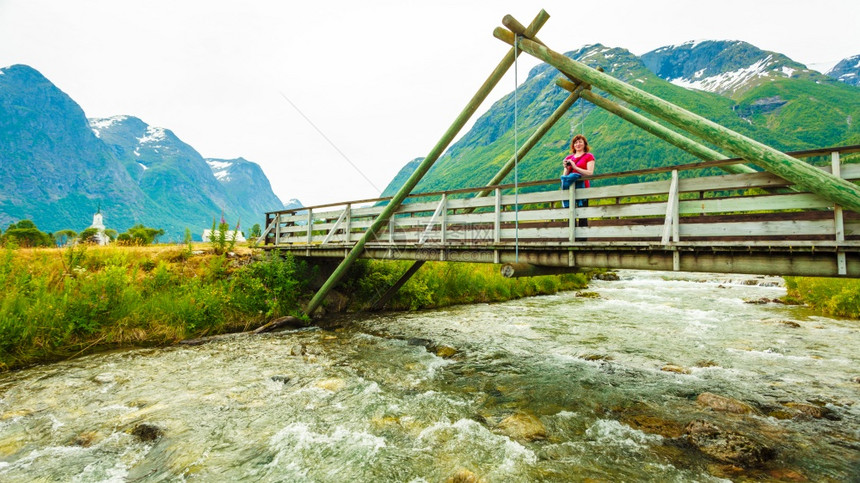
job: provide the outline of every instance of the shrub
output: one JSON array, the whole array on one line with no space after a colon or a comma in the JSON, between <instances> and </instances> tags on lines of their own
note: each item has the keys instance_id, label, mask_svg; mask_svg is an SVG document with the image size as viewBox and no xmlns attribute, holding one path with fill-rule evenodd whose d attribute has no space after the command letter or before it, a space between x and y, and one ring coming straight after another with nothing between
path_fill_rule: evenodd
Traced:
<instances>
[{"instance_id":1,"label":"shrub","mask_svg":"<svg viewBox=\"0 0 860 483\"><path fill-rule=\"evenodd\" d=\"M52 235L39 231L34 222L25 219L20 221L16 224L12 222L0 239L3 244L8 246L31 247L46 247L54 245Z\"/></svg>"},{"instance_id":2,"label":"shrub","mask_svg":"<svg viewBox=\"0 0 860 483\"><path fill-rule=\"evenodd\" d=\"M785 277L788 298L804 303L818 311L831 315L853 318L860 318L860 280L853 279L820 278L806 277Z\"/></svg>"}]
</instances>

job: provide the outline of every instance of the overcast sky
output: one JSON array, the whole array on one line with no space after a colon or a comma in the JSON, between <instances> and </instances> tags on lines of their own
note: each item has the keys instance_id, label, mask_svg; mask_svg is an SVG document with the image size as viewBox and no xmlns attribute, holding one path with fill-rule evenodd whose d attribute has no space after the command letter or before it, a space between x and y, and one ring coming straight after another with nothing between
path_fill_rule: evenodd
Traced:
<instances>
[{"instance_id":1,"label":"overcast sky","mask_svg":"<svg viewBox=\"0 0 860 483\"><path fill-rule=\"evenodd\" d=\"M260 164L281 199L298 198L305 206L343 200L376 197L406 161L427 154L509 48L491 34L508 12L527 25L542 7L552 16L538 35L552 50L567 52L592 43L625 48L638 55L666 45L706 39L746 41L762 49L776 51L823 73L841 59L860 53L860 2L853 0L784 1L762 0L682 1L678 0L526 1L494 1L273 0L0 0L0 67L24 63L36 69L75 100L90 118L132 114L152 126L167 128L206 157L247 159ZM513 68L474 118L514 87ZM518 66L520 83L537 61L524 54Z\"/></svg>"}]
</instances>

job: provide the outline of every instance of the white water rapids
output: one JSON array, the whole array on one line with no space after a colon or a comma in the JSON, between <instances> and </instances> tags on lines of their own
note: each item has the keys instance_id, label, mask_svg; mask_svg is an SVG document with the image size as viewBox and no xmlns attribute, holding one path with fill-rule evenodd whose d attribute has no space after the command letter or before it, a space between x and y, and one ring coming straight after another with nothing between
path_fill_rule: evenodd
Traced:
<instances>
[{"instance_id":1,"label":"white water rapids","mask_svg":"<svg viewBox=\"0 0 860 483\"><path fill-rule=\"evenodd\" d=\"M111 352L0 375L0 481L377 481L436 482L467 474L488 481L696 481L763 480L856 481L860 478L860 321L817 317L802 307L744 302L785 296L776 278L622 271L620 281L593 281L588 291L600 295L594 299L566 293L495 304L468 305L428 311L347 316L338 330L308 329L253 336L239 335L201 345ZM774 457L760 468L743 468L717 461L677 439L648 428L651 420L682 426L698 418L757 440L774 450ZM732 398L754 407L753 415L727 414L699 405L695 399L705 391ZM535 439L505 431L504 421L515 413L534 416L546 435ZM792 403L826 409L827 419L792 413ZM435 348L455 348L454 356L439 357Z\"/></svg>"}]
</instances>

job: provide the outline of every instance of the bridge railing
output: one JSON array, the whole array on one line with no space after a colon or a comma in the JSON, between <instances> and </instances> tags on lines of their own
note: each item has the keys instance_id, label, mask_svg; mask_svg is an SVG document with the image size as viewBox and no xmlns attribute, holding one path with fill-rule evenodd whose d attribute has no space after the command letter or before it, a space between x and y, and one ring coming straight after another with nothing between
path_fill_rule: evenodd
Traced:
<instances>
[{"instance_id":1,"label":"bridge railing","mask_svg":"<svg viewBox=\"0 0 860 483\"><path fill-rule=\"evenodd\" d=\"M605 244L622 245L776 245L830 247L860 246L860 215L843 210L816 195L799 190L778 176L765 172L684 177L681 173L740 162L735 159L595 176L591 180L616 178L616 184L561 191L556 179L519 184L520 190L542 190L512 193L513 184L412 195L413 200L402 205L370 244L446 246L555 245ZM357 241L382 211L386 197L267 213L267 229L263 237L267 245L298 248L350 246ZM821 169L838 172L845 180L860 180L860 164L840 164L840 154L860 152L860 145L792 153L795 157L832 156L831 166ZM624 178L669 172L670 180L620 183ZM476 193L489 191L490 196L474 197ZM586 200L586 206L576 206L579 200ZM570 203L568 209L561 206L563 201Z\"/></svg>"}]
</instances>

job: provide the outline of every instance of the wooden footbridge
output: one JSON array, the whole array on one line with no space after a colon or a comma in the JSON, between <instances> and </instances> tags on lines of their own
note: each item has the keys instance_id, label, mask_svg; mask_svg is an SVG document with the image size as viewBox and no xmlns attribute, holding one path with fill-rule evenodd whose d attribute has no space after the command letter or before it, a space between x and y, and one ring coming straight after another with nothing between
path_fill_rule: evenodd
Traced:
<instances>
[{"instance_id":1,"label":"wooden footbridge","mask_svg":"<svg viewBox=\"0 0 860 483\"><path fill-rule=\"evenodd\" d=\"M294 256L340 260L340 264L306 307L311 315L357 257L416 261L382 299L397 290L426 261L462 261L504 264L503 272L510 277L597 268L819 276L860 277L860 164L841 164L843 156L860 151L860 145L791 153L782 153L546 48L535 35L549 16L542 10L527 28L508 15L493 35L513 46L437 144L394 197L346 202L267 213L263 247L293 252ZM549 118L523 143L487 187L415 194L410 193L508 69L522 50L554 66L566 77L557 84L571 93ZM511 185L498 185L577 99L585 99L701 159L698 163L647 170L597 175L591 188L560 190L557 179ZM591 91L594 86L678 128L684 135ZM687 136L696 136L736 156L731 159ZM802 159L826 157L828 162L819 167ZM635 182L645 176L661 181Z\"/></svg>"}]
</instances>

